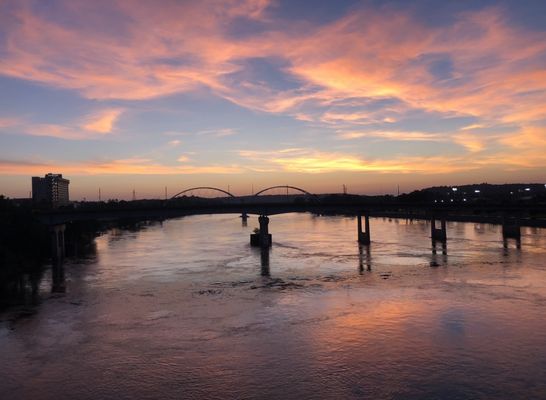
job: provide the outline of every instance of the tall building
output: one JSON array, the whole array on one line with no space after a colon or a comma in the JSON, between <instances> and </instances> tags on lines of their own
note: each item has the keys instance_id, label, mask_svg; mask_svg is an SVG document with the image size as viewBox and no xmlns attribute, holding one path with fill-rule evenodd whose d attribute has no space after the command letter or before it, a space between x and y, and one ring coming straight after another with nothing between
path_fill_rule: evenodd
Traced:
<instances>
[{"instance_id":1,"label":"tall building","mask_svg":"<svg viewBox=\"0 0 546 400\"><path fill-rule=\"evenodd\" d=\"M70 181L62 177L62 174L57 174L47 173L44 178L38 177L32 177L32 196L34 204L46 204L55 207L69 204L69 191L68 189Z\"/></svg>"}]
</instances>

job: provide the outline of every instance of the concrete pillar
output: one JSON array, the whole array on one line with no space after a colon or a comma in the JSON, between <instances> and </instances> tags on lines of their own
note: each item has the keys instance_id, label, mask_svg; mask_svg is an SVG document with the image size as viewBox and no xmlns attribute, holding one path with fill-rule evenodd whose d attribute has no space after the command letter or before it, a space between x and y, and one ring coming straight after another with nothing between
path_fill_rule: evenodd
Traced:
<instances>
[{"instance_id":1,"label":"concrete pillar","mask_svg":"<svg viewBox=\"0 0 546 400\"><path fill-rule=\"evenodd\" d=\"M442 254L447 256L447 231L446 220L442 218L440 221L440 228L437 227L436 218L433 216L431 219L431 233L432 249L432 253L434 256L437 252L437 242L440 242L442 245Z\"/></svg>"},{"instance_id":2,"label":"concrete pillar","mask_svg":"<svg viewBox=\"0 0 546 400\"><path fill-rule=\"evenodd\" d=\"M270 247L271 243L268 229L269 219L266 215L262 215L259 217L260 233L259 235L260 239L260 247L265 248Z\"/></svg>"},{"instance_id":3,"label":"concrete pillar","mask_svg":"<svg viewBox=\"0 0 546 400\"><path fill-rule=\"evenodd\" d=\"M431 238L433 242L437 241L445 243L447 240L447 234L446 221L445 219L441 219L441 223L440 228L437 228L436 219L437 218L433 217L431 219Z\"/></svg>"},{"instance_id":4,"label":"concrete pillar","mask_svg":"<svg viewBox=\"0 0 546 400\"><path fill-rule=\"evenodd\" d=\"M362 244L370 244L371 240L370 239L370 233L369 216L368 214L364 214L365 220L365 232L362 231L362 215L360 214L358 215L357 216L357 232L358 242Z\"/></svg>"},{"instance_id":5,"label":"concrete pillar","mask_svg":"<svg viewBox=\"0 0 546 400\"><path fill-rule=\"evenodd\" d=\"M64 277L64 269L63 264L66 253L65 250L65 225L61 224L51 227L51 244L52 266L52 292L65 292Z\"/></svg>"},{"instance_id":6,"label":"concrete pillar","mask_svg":"<svg viewBox=\"0 0 546 400\"><path fill-rule=\"evenodd\" d=\"M503 244L504 248L508 248L508 238L512 238L516 240L516 246L519 250L521 247L521 230L519 220L516 218L510 218L504 217L502 226Z\"/></svg>"},{"instance_id":7,"label":"concrete pillar","mask_svg":"<svg viewBox=\"0 0 546 400\"><path fill-rule=\"evenodd\" d=\"M250 245L254 247L264 247L269 248L272 244L272 235L270 234L268 229L269 219L266 215L261 215L258 219L260 225L259 230L255 229L255 233L250 234Z\"/></svg>"}]
</instances>

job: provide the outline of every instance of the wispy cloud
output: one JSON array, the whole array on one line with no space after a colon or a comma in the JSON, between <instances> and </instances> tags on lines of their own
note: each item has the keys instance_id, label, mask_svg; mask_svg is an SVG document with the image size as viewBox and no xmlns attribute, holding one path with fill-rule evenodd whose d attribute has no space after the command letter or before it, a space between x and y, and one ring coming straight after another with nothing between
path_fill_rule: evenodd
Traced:
<instances>
[{"instance_id":1,"label":"wispy cloud","mask_svg":"<svg viewBox=\"0 0 546 400\"><path fill-rule=\"evenodd\" d=\"M439 133L422 132L402 131L338 131L337 133L339 138L348 140L362 138L374 138L386 140L416 141L445 141L449 139L445 134Z\"/></svg>"},{"instance_id":2,"label":"wispy cloud","mask_svg":"<svg viewBox=\"0 0 546 400\"><path fill-rule=\"evenodd\" d=\"M103 137L112 132L115 122L123 111L120 109L106 109L90 114L75 121L68 121L64 123L38 123L29 121L23 118L6 118L0 120L0 129L10 128L14 131L20 134L35 136L46 136L69 140L76 140L95 139L99 137Z\"/></svg>"},{"instance_id":3,"label":"wispy cloud","mask_svg":"<svg viewBox=\"0 0 546 400\"><path fill-rule=\"evenodd\" d=\"M42 175L46 171L62 169L63 173L67 175L129 175L166 175L189 174L235 174L240 173L244 170L236 165L194 165L172 166L160 164L150 159L136 158L130 158L128 159L123 159L103 161L92 161L76 163L49 161L7 160L0 160L0 174L13 175Z\"/></svg>"},{"instance_id":4,"label":"wispy cloud","mask_svg":"<svg viewBox=\"0 0 546 400\"><path fill-rule=\"evenodd\" d=\"M478 165L466 163L461 157L405 157L394 159L365 159L352 154L337 152L328 152L305 149L287 149L283 151L266 152L262 151L240 151L240 156L257 163L262 169L269 164L286 172L305 173L358 172L401 173L417 173L436 174L476 169Z\"/></svg>"},{"instance_id":5,"label":"wispy cloud","mask_svg":"<svg viewBox=\"0 0 546 400\"><path fill-rule=\"evenodd\" d=\"M91 116L87 117L87 121L82 125L82 128L89 131L96 132L103 134L110 133L114 127L115 123L123 111L122 109L109 109L105 110L102 110L96 114Z\"/></svg>"},{"instance_id":6,"label":"wispy cloud","mask_svg":"<svg viewBox=\"0 0 546 400\"><path fill-rule=\"evenodd\" d=\"M4 128L13 127L19 125L21 122L22 121L18 118L0 118L0 129Z\"/></svg>"},{"instance_id":7,"label":"wispy cloud","mask_svg":"<svg viewBox=\"0 0 546 400\"><path fill-rule=\"evenodd\" d=\"M486 140L478 135L464 133L454 135L454 141L459 144L463 146L471 152L478 152L483 150L486 146Z\"/></svg>"},{"instance_id":8,"label":"wispy cloud","mask_svg":"<svg viewBox=\"0 0 546 400\"><path fill-rule=\"evenodd\" d=\"M323 24L275 19L268 11L273 2L267 0L168 2L159 7L151 2L112 1L106 9L103 3L60 1L58 6L70 17L70 24L37 11L30 1L23 1L0 5L0 74L78 92L82 97L99 100L120 99L127 103L201 89L246 108L262 112L288 115L307 126L322 128L335 139L355 140L360 138L455 143L462 154L433 160L397 156L374 159L321 147L288 149L276 152L239 152L244 161L256 161L249 169L298 172L361 171L433 173L461 171L500 164L500 159L513 166L544 165L538 153L546 151L545 134L541 122L546 114L546 33L513 24L506 10L497 6L456 14L445 25L426 24L411 12L390 8L388 13L370 6L353 7L348 14ZM124 108L106 108L65 124L33 123L8 118L0 119L0 128L14 128L22 134L77 139L103 137L115 132ZM109 174L108 169L122 173L203 173L207 171L244 171L240 165L191 166L185 158L182 166L171 167L149 161L115 161L66 167ZM468 118L458 127L424 132L403 123L416 115L432 115L441 122L454 118ZM234 128L196 130L166 132L172 147L180 145L177 136L230 137L239 132ZM268 74L255 74L251 64L260 59L289 85L277 85ZM115 14L115 30L100 29L104 17ZM493 127L513 124L513 133L501 136ZM252 34L239 33L235 28L246 25L256 28ZM438 161L432 169L428 161Z\"/></svg>"},{"instance_id":9,"label":"wispy cloud","mask_svg":"<svg viewBox=\"0 0 546 400\"><path fill-rule=\"evenodd\" d=\"M203 136L210 136L217 137L217 138L235 135L237 132L237 130L232 128L223 128L219 129L214 129L198 131L196 135Z\"/></svg>"}]
</instances>

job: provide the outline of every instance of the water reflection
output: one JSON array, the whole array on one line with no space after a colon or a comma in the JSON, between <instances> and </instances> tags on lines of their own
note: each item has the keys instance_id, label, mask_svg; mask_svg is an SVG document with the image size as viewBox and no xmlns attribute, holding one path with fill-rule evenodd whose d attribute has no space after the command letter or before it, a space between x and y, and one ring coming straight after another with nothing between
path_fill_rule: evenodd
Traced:
<instances>
[{"instance_id":1,"label":"water reflection","mask_svg":"<svg viewBox=\"0 0 546 400\"><path fill-rule=\"evenodd\" d=\"M521 248L521 238L511 238L503 237L503 248L507 250L509 247L509 243L510 241L514 241L515 243L516 249L520 250Z\"/></svg>"},{"instance_id":2,"label":"water reflection","mask_svg":"<svg viewBox=\"0 0 546 400\"><path fill-rule=\"evenodd\" d=\"M66 289L64 261L60 260L52 264L51 271L51 283L52 281L51 290L52 293L65 293Z\"/></svg>"},{"instance_id":3,"label":"water reflection","mask_svg":"<svg viewBox=\"0 0 546 400\"><path fill-rule=\"evenodd\" d=\"M364 270L369 271L371 271L371 255L370 246L372 245L364 245L359 243L358 245L359 259L359 273L362 274Z\"/></svg>"},{"instance_id":4,"label":"water reflection","mask_svg":"<svg viewBox=\"0 0 546 400\"><path fill-rule=\"evenodd\" d=\"M437 249L438 243L440 243L442 252L443 255L447 255L447 242L445 241L437 241L433 239L432 242L432 254L437 254Z\"/></svg>"},{"instance_id":5,"label":"water reflection","mask_svg":"<svg viewBox=\"0 0 546 400\"><path fill-rule=\"evenodd\" d=\"M526 231L522 238L525 252L511 248L504 257L499 226L475 230L473 224L449 224L449 258L439 246L432 256L428 224L418 220L408 224L372 219L373 247L357 244L355 217L314 217L296 214L271 217L271 230L276 239L272 250L251 247L238 215L196 216L164 221L163 225L144 226L137 233L118 229L96 239L98 254L85 262L72 259L65 265L67 291L64 296L50 296L47 278L47 304L40 312L4 328L0 320L0 377L1 398L60 399L68 393L76 399L115 398L283 398L459 399L476 398L512 399L545 398L546 321L543 317L546 294L546 231ZM428 268L429 264L447 265L451 268Z\"/></svg>"},{"instance_id":6,"label":"water reflection","mask_svg":"<svg viewBox=\"0 0 546 400\"><path fill-rule=\"evenodd\" d=\"M261 247L260 250L261 273L262 276L266 276L269 277L270 275L270 247Z\"/></svg>"},{"instance_id":7,"label":"water reflection","mask_svg":"<svg viewBox=\"0 0 546 400\"><path fill-rule=\"evenodd\" d=\"M437 242L433 241L432 248L432 253L430 262L430 266L433 267L437 267L441 265L447 265L448 260L447 253L447 246L445 242L441 242L442 248L442 255L438 256L436 248L436 243Z\"/></svg>"}]
</instances>

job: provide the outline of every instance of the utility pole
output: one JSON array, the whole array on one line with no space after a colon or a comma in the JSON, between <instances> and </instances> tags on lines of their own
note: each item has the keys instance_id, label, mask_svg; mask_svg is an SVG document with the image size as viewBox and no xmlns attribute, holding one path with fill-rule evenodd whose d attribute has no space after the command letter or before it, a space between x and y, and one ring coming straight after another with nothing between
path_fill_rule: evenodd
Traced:
<instances>
[{"instance_id":1,"label":"utility pole","mask_svg":"<svg viewBox=\"0 0 546 400\"><path fill-rule=\"evenodd\" d=\"M399 197L400 195L400 187L401 186L397 185L397 193Z\"/></svg>"},{"instance_id":2,"label":"utility pole","mask_svg":"<svg viewBox=\"0 0 546 400\"><path fill-rule=\"evenodd\" d=\"M133 189L132 196L132 200L135 201L136 199L136 194L135 189Z\"/></svg>"},{"instance_id":3,"label":"utility pole","mask_svg":"<svg viewBox=\"0 0 546 400\"><path fill-rule=\"evenodd\" d=\"M344 183L343 185L343 194L346 195L347 193L347 187Z\"/></svg>"},{"instance_id":4,"label":"utility pole","mask_svg":"<svg viewBox=\"0 0 546 400\"><path fill-rule=\"evenodd\" d=\"M101 189L99 186L98 193L98 199L100 203L101 200Z\"/></svg>"},{"instance_id":5,"label":"utility pole","mask_svg":"<svg viewBox=\"0 0 546 400\"><path fill-rule=\"evenodd\" d=\"M165 199L166 201L168 197L168 193L167 186L165 186Z\"/></svg>"}]
</instances>

